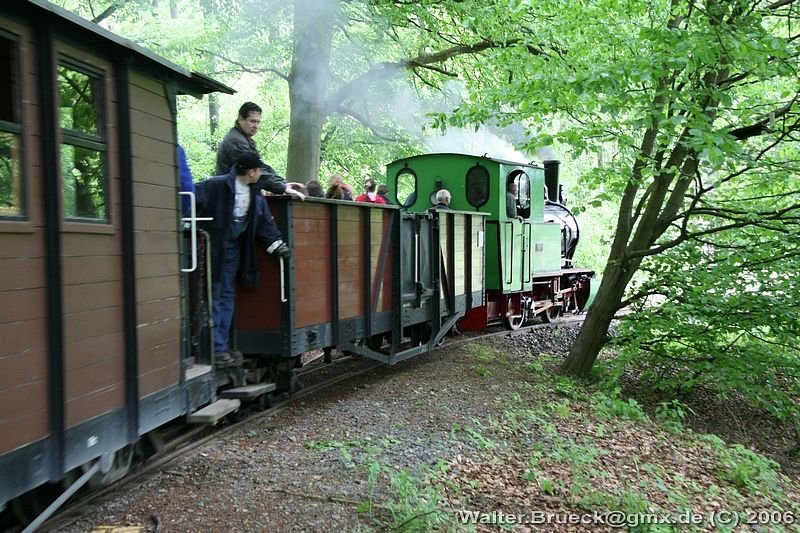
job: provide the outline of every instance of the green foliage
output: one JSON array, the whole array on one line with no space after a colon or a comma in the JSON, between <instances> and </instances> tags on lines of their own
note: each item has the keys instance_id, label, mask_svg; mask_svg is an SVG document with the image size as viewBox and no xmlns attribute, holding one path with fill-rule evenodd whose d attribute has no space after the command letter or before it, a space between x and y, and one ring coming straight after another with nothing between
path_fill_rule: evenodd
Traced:
<instances>
[{"instance_id":1,"label":"green foliage","mask_svg":"<svg viewBox=\"0 0 800 533\"><path fill-rule=\"evenodd\" d=\"M467 347L467 351L477 359L481 361L488 362L493 360L497 358L497 353L491 348L485 344L479 343L469 343Z\"/></svg>"},{"instance_id":2,"label":"green foliage","mask_svg":"<svg viewBox=\"0 0 800 533\"><path fill-rule=\"evenodd\" d=\"M576 442L571 438L565 439L558 437L552 450L548 456L556 461L568 463L574 475L587 473L597 457L603 455L605 452L592 444L583 444Z\"/></svg>"},{"instance_id":3,"label":"green foliage","mask_svg":"<svg viewBox=\"0 0 800 533\"><path fill-rule=\"evenodd\" d=\"M592 402L598 414L608 418L619 418L627 420L643 422L649 420L646 414L636 400L632 398L624 399L619 397L620 389L616 388L610 395L602 392L597 393L592 397Z\"/></svg>"},{"instance_id":4,"label":"green foliage","mask_svg":"<svg viewBox=\"0 0 800 533\"><path fill-rule=\"evenodd\" d=\"M655 412L655 419L664 426L671 429L679 430L683 430L683 422L687 415L687 411L692 412L691 409L684 405L678 399L673 399L669 401L660 402L656 407Z\"/></svg>"},{"instance_id":5,"label":"green foliage","mask_svg":"<svg viewBox=\"0 0 800 533\"><path fill-rule=\"evenodd\" d=\"M491 376L491 373L483 364L473 365L473 371L478 375L483 377L487 377Z\"/></svg>"},{"instance_id":6,"label":"green foliage","mask_svg":"<svg viewBox=\"0 0 800 533\"><path fill-rule=\"evenodd\" d=\"M554 381L554 387L557 394L573 400L585 401L589 398L585 385L568 376L560 374L555 374L551 376Z\"/></svg>"},{"instance_id":7,"label":"green foliage","mask_svg":"<svg viewBox=\"0 0 800 533\"><path fill-rule=\"evenodd\" d=\"M437 470L426 466L415 470L409 469L397 469L374 462L368 467L370 490L377 488L379 477L386 478L386 494L381 498L379 506L375 503L378 499L377 495L371 494L369 500L360 506L358 510L363 513L372 513L373 518L382 523L382 529L401 532L422 532L442 529L452 522L452 514L440 508L440 502L444 500L440 487L435 481L436 474L442 472L440 464ZM389 514L387 518L373 512L379 508Z\"/></svg>"},{"instance_id":8,"label":"green foliage","mask_svg":"<svg viewBox=\"0 0 800 533\"><path fill-rule=\"evenodd\" d=\"M548 402L546 406L547 409L552 411L554 415L561 418L565 418L569 416L571 412L570 409L570 404L569 400L564 400L560 402Z\"/></svg>"},{"instance_id":9,"label":"green foliage","mask_svg":"<svg viewBox=\"0 0 800 533\"><path fill-rule=\"evenodd\" d=\"M718 474L720 479L728 481L740 488L751 491L770 492L774 493L779 490L777 479L779 467L777 463L751 451L738 444L728 449L720 458L723 464Z\"/></svg>"},{"instance_id":10,"label":"green foliage","mask_svg":"<svg viewBox=\"0 0 800 533\"><path fill-rule=\"evenodd\" d=\"M397 444L397 440L389 436L378 439L373 439L369 438L344 441L329 440L317 441L308 441L303 444L306 449L324 452L335 451L340 459L347 468L352 469L356 468L357 462L354 456L357 452L362 452L368 454L376 450L386 449Z\"/></svg>"},{"instance_id":11,"label":"green foliage","mask_svg":"<svg viewBox=\"0 0 800 533\"><path fill-rule=\"evenodd\" d=\"M546 494L551 495L555 495L555 485L554 481L548 478L539 477L534 480L538 483L541 490Z\"/></svg>"},{"instance_id":12,"label":"green foliage","mask_svg":"<svg viewBox=\"0 0 800 533\"><path fill-rule=\"evenodd\" d=\"M673 396L685 394L698 389L709 390L721 398L738 396L784 421L797 422L799 413L796 399L800 393L800 376L797 365L800 355L800 289L796 276L800 263L792 242L784 233L753 230L700 249L684 245L652 261L647 268L653 272L651 279L636 288L643 294L658 294L659 305L642 305L636 314L623 321L617 341L619 356L606 362L604 367L612 381L625 372L635 372L642 386Z\"/></svg>"},{"instance_id":13,"label":"green foliage","mask_svg":"<svg viewBox=\"0 0 800 533\"><path fill-rule=\"evenodd\" d=\"M605 335L605 325L622 302L624 291L645 259L684 244L698 251L717 235L731 241L750 232L773 231L795 246L781 249L796 256L800 200L796 177L800 173L797 72L800 62L789 4L689 3L660 1L634 4L612 0L594 0L580 3L531 2L523 10L538 17L529 37L515 46L494 50L485 70L469 82L470 98L452 114L438 114L438 123L461 125L497 121L504 124L525 119L530 128L528 148L554 143L573 147L573 156L584 155L597 160L580 176L587 193L580 204L599 209L608 204L619 204L618 222L600 292L608 302L601 318L594 318L600 327L588 328L592 335ZM491 35L503 36L501 3L488 3L481 18L470 23ZM571 355L566 368L584 374L593 363L600 343L585 343L593 348ZM648 279L656 287L668 286L671 279L654 267ZM734 268L715 270L738 281L743 266L733 261ZM775 240L767 237L759 246L769 247ZM767 307L774 313L785 313L774 305ZM645 334L639 341L645 343L654 340ZM589 19L593 24L574 24Z\"/></svg>"},{"instance_id":14,"label":"green foliage","mask_svg":"<svg viewBox=\"0 0 800 533\"><path fill-rule=\"evenodd\" d=\"M751 494L758 492L762 494L770 494L779 502L783 497L779 480L779 474L780 466L775 462L739 444L728 446L718 437L707 435L703 438L717 454L720 464L716 474L721 480L726 481Z\"/></svg>"}]
</instances>

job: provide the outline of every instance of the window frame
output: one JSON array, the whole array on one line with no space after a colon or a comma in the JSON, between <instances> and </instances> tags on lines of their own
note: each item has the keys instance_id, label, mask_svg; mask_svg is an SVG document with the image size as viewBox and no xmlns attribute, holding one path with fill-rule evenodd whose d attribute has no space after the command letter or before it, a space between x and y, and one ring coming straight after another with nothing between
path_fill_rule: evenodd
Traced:
<instances>
[{"instance_id":1,"label":"window frame","mask_svg":"<svg viewBox=\"0 0 800 533\"><path fill-rule=\"evenodd\" d=\"M479 163L477 163L468 169L465 175L465 190L467 201L468 203L477 209L479 209L488 203L491 197L491 179L489 169ZM484 188L486 192L482 202L479 203L473 202L473 198L469 191L471 191L470 184L470 179L475 169L481 169L485 174L484 181L485 179Z\"/></svg>"},{"instance_id":2,"label":"window frame","mask_svg":"<svg viewBox=\"0 0 800 533\"><path fill-rule=\"evenodd\" d=\"M517 193L515 197L515 207L517 214L525 219L530 217L531 206L532 202L531 195L531 178L525 170L521 169L515 169L508 173L506 180L506 192L508 189L508 185L513 182L517 185ZM522 189L521 184L523 180L527 183L526 191L528 192L526 198L527 202L525 206L520 202Z\"/></svg>"},{"instance_id":3,"label":"window frame","mask_svg":"<svg viewBox=\"0 0 800 533\"><path fill-rule=\"evenodd\" d=\"M396 173L394 179L394 192L395 200L399 206L406 208L410 207L416 203L419 182L418 177L415 171L406 165ZM401 202L398 196L399 190L399 180L402 174L407 174L413 177L414 181L414 187L412 193L409 194L405 202ZM413 194L413 200L410 204L408 201L410 197L411 199Z\"/></svg>"},{"instance_id":4,"label":"window frame","mask_svg":"<svg viewBox=\"0 0 800 533\"><path fill-rule=\"evenodd\" d=\"M59 160L61 160L64 145L99 152L102 168L102 184L104 204L104 216L99 218L80 216L68 216L64 210L63 189L65 182L64 170L59 164L60 181L62 189L62 220L67 223L102 225L112 225L111 200L111 190L109 176L108 143L106 125L107 106L106 101L106 73L104 69L89 65L73 58L66 54L62 53L58 56L55 79L58 84L59 76L58 69L65 68L84 75L94 80L93 93L93 102L96 113L96 135L89 134L70 128L61 127L60 116L61 105L60 92L56 90L56 108L59 112L58 120L59 142Z\"/></svg>"},{"instance_id":5,"label":"window frame","mask_svg":"<svg viewBox=\"0 0 800 533\"><path fill-rule=\"evenodd\" d=\"M23 113L22 96L23 71L20 44L21 36L5 29L0 29L0 38L7 39L13 47L13 67L9 70L14 77L12 84L12 97L13 113L18 122L11 122L0 119L0 132L13 134L17 137L18 147L18 154L19 194L18 200L19 214L5 214L0 211L0 222L13 222L28 221L29 215L27 196L28 191L25 168L25 142L23 132L22 111Z\"/></svg>"}]
</instances>

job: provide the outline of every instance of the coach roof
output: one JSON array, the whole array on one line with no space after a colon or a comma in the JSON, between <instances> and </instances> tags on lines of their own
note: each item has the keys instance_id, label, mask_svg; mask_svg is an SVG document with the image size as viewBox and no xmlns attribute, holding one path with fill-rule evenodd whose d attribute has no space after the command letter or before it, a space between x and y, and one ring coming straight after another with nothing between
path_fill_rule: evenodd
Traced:
<instances>
[{"instance_id":1,"label":"coach roof","mask_svg":"<svg viewBox=\"0 0 800 533\"><path fill-rule=\"evenodd\" d=\"M143 47L73 13L44 0L4 0L0 9L1 13L9 10L24 15L29 15L40 25L48 15L53 18L55 32L73 37L80 34L76 29L83 30L84 34L114 45L113 52L120 56L129 58L162 71L168 71L176 82L179 93L197 96L213 92L236 93L233 89L204 75L183 68Z\"/></svg>"}]
</instances>

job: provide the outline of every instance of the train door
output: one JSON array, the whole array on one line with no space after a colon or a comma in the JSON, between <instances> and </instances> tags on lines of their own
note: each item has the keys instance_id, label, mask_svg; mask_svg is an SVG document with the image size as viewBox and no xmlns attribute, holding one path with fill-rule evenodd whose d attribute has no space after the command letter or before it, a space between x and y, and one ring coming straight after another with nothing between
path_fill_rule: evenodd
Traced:
<instances>
[{"instance_id":1,"label":"train door","mask_svg":"<svg viewBox=\"0 0 800 533\"><path fill-rule=\"evenodd\" d=\"M184 368L190 369L198 365L210 365L213 352L213 341L211 325L211 270L208 235L198 228L198 222L211 219L197 217L194 191L180 191L182 213L181 228L183 234L182 245L182 281L184 318L183 331L183 340ZM181 163L179 154L178 167L181 172Z\"/></svg>"},{"instance_id":2,"label":"train door","mask_svg":"<svg viewBox=\"0 0 800 533\"><path fill-rule=\"evenodd\" d=\"M57 89L54 101L42 104L44 114L51 104L55 112L55 145L44 151L45 180L58 186L58 206L51 204L45 224L58 229L61 249L49 248L50 261L60 267L60 280L52 277L50 290L60 292L63 339L55 348L63 373L64 472L99 456L98 450L118 450L132 439L137 426L132 388L137 378L129 369L135 354L128 348L135 324L128 320L133 303L129 274L135 261L124 235L131 230L123 220L124 188L121 168L120 143L113 131L117 126L114 102L118 94L112 82L118 74L110 62L63 43L55 42L56 55L49 73L53 75ZM58 162L53 169L47 158ZM55 312L49 318L58 320Z\"/></svg>"},{"instance_id":3,"label":"train door","mask_svg":"<svg viewBox=\"0 0 800 533\"><path fill-rule=\"evenodd\" d=\"M504 239L506 246L505 256L506 274L504 281L508 291L521 291L526 289L530 282L531 276L530 246L531 240L531 229L528 219L530 215L530 179L523 170L515 170L508 174L507 181L506 208L509 221L504 226ZM511 217L512 212L516 217Z\"/></svg>"}]
</instances>

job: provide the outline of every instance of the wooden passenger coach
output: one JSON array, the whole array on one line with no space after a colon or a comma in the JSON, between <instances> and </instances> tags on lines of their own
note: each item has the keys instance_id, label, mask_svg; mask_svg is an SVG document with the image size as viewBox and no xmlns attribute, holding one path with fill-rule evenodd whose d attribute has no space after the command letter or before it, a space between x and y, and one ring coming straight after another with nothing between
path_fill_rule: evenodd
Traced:
<instances>
[{"instance_id":1,"label":"wooden passenger coach","mask_svg":"<svg viewBox=\"0 0 800 533\"><path fill-rule=\"evenodd\" d=\"M240 289L237 297L236 340L239 350L249 354L270 354L288 358L309 350L335 346L391 364L428 350L436 344L468 309L483 305L484 245L484 215L465 212L408 213L397 208L372 204L309 199L302 203L275 196L268 202L293 251L281 274L281 264L274 258L260 254L261 286L255 289Z\"/></svg>"},{"instance_id":2,"label":"wooden passenger coach","mask_svg":"<svg viewBox=\"0 0 800 533\"><path fill-rule=\"evenodd\" d=\"M182 394L182 313L176 159L176 93L202 94L227 88L175 66L137 46L46 2L16 0L0 4L0 481L0 510L14 497L45 482L62 480L67 472L98 457L109 458L148 431L187 409Z\"/></svg>"}]
</instances>

